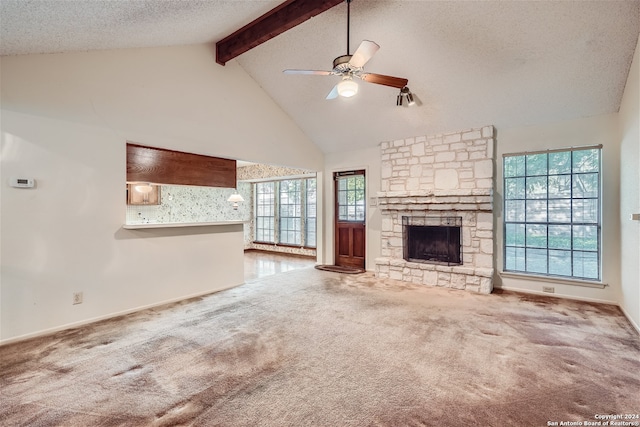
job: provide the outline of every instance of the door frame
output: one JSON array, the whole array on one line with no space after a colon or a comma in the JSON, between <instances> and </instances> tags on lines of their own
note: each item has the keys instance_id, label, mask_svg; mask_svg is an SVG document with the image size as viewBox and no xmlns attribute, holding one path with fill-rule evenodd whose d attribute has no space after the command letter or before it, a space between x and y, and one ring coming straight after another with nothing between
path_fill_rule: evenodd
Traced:
<instances>
[{"instance_id":1,"label":"door frame","mask_svg":"<svg viewBox=\"0 0 640 427\"><path fill-rule=\"evenodd\" d=\"M340 175L344 176L363 175L364 177L364 218L362 222L363 238L364 241L362 249L363 253L363 264L362 268L366 269L367 253L367 244L368 240L367 235L367 227L368 223L367 218L369 208L368 203L368 194L367 167L355 167L353 168L342 168L338 170L333 170L331 173L332 193L332 206L333 216L332 220L333 232L332 230L333 245L331 245L333 249L333 264L337 266L338 258L339 239L338 230L338 202L337 179Z\"/></svg>"}]
</instances>

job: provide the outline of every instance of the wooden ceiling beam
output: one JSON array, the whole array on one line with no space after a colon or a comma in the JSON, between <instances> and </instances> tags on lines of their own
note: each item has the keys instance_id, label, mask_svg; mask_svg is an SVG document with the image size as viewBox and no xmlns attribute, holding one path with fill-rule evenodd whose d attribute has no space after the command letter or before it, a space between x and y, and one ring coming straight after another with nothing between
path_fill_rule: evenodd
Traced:
<instances>
[{"instance_id":1,"label":"wooden ceiling beam","mask_svg":"<svg viewBox=\"0 0 640 427\"><path fill-rule=\"evenodd\" d=\"M225 38L216 43L216 62L223 65L228 61L315 16L345 1L346 0L288 0Z\"/></svg>"}]
</instances>

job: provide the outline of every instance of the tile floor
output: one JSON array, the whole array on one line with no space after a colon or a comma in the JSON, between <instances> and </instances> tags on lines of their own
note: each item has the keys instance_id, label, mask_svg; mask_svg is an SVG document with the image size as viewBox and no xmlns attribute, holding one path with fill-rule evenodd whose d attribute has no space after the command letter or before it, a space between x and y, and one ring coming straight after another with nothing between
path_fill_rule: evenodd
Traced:
<instances>
[{"instance_id":1,"label":"tile floor","mask_svg":"<svg viewBox=\"0 0 640 427\"><path fill-rule=\"evenodd\" d=\"M295 256L284 254L256 251L247 251L244 256L244 267L245 281L247 281L283 272L304 268L311 267L316 264L316 259L309 257Z\"/></svg>"}]
</instances>

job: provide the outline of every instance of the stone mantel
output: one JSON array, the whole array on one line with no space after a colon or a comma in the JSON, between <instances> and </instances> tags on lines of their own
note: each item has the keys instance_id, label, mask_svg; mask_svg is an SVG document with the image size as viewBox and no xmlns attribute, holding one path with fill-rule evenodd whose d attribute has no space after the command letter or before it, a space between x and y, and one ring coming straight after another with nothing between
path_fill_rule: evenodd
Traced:
<instances>
[{"instance_id":1,"label":"stone mantel","mask_svg":"<svg viewBox=\"0 0 640 427\"><path fill-rule=\"evenodd\" d=\"M434 190L401 192L397 191L391 192L377 192L378 204L381 210L393 210L397 211L408 210L468 211L481 212L492 212L493 208L492 202L493 196L491 189L457 189L453 190Z\"/></svg>"},{"instance_id":2,"label":"stone mantel","mask_svg":"<svg viewBox=\"0 0 640 427\"><path fill-rule=\"evenodd\" d=\"M492 196L492 189L452 189L450 190L430 190L408 191L400 191L378 192L376 194L378 198L397 198L420 197L429 197L456 196L460 197L465 196Z\"/></svg>"}]
</instances>

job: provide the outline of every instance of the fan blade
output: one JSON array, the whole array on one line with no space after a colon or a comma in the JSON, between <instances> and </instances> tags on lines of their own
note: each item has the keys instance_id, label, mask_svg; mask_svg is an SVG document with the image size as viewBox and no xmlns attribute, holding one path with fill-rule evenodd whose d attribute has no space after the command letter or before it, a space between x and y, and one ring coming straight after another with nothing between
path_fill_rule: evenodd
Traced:
<instances>
[{"instance_id":1,"label":"fan blade","mask_svg":"<svg viewBox=\"0 0 640 427\"><path fill-rule=\"evenodd\" d=\"M334 99L338 97L338 94L337 85L333 87L332 91L328 94L326 98L327 100L332 99Z\"/></svg>"},{"instance_id":2,"label":"fan blade","mask_svg":"<svg viewBox=\"0 0 640 427\"><path fill-rule=\"evenodd\" d=\"M381 47L374 42L366 40L363 40L360 45L355 52L349 62L350 65L356 68L362 68L371 58L377 51Z\"/></svg>"},{"instance_id":3,"label":"fan blade","mask_svg":"<svg viewBox=\"0 0 640 427\"><path fill-rule=\"evenodd\" d=\"M330 75L334 73L332 71L310 70L285 69L287 70L283 70L283 73L288 74L292 74L311 75Z\"/></svg>"},{"instance_id":4,"label":"fan blade","mask_svg":"<svg viewBox=\"0 0 640 427\"><path fill-rule=\"evenodd\" d=\"M392 87L401 89L407 85L408 79L371 73L364 73L358 76L363 80L370 83L378 84Z\"/></svg>"}]
</instances>

